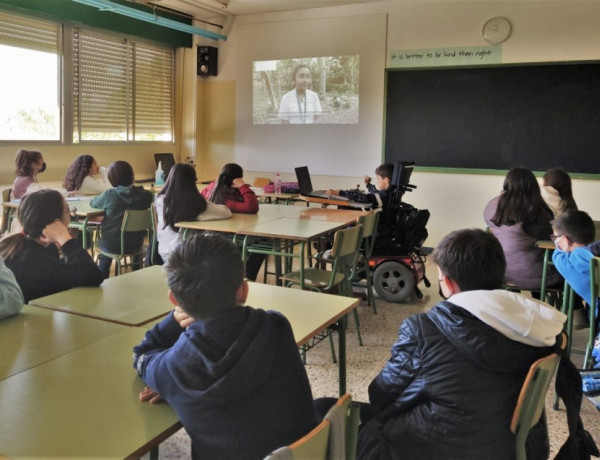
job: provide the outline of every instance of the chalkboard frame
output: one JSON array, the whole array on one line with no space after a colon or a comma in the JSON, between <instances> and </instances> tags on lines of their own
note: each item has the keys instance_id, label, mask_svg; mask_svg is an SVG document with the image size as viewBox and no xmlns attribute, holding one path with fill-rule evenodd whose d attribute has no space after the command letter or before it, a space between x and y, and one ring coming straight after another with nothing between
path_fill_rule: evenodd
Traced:
<instances>
[{"instance_id":1,"label":"chalkboard frame","mask_svg":"<svg viewBox=\"0 0 600 460\"><path fill-rule=\"evenodd\" d=\"M402 110L410 110L412 104L416 104L415 99L424 89L418 88L421 78L414 86L410 86L411 94L404 92L402 102L409 98L407 104L408 108L400 107L397 99L390 104L391 98L398 98L398 92L402 90L403 86L414 82L415 78L425 75L424 86L428 78L448 76L454 78L475 75L493 79L488 84L493 91L496 75L516 75L520 78L529 78L527 74L538 75L550 69L559 75L555 78L565 78L560 75L563 72L570 73L582 71L590 73L585 77L593 79L586 84L592 87L593 97L587 110L596 109L600 117L600 85L593 85L597 78L600 84L600 61L593 61L542 62L534 63L515 63L496 65L397 68L386 68L385 75L383 153L385 162L404 161L416 161L416 170L420 171L471 174L505 174L508 169L516 164L528 167L538 174L541 174L550 167L564 166L559 155L550 158L543 167L538 166L545 161L533 156L526 158L527 161L514 161L499 167L473 167L466 164L454 165L437 165L427 157L414 153L401 152L397 142L389 142L391 129L397 133L400 122L410 126L410 122L404 122L401 116L408 117ZM579 164L577 170L565 166L572 178L600 180L600 167L586 169L587 163L582 168ZM593 128L589 139L590 147L597 152L592 158L600 157L600 123L594 126L591 120L589 129L598 126L597 130ZM531 166L526 162L537 159L538 167ZM509 117L510 112L507 112L507 122L514 119ZM566 80L563 84L571 84L572 80ZM589 157L576 159L581 162ZM580 106L572 108L578 111ZM513 72L509 69L520 69ZM512 101L509 96L506 101ZM424 116L421 112L417 116Z\"/></svg>"}]
</instances>

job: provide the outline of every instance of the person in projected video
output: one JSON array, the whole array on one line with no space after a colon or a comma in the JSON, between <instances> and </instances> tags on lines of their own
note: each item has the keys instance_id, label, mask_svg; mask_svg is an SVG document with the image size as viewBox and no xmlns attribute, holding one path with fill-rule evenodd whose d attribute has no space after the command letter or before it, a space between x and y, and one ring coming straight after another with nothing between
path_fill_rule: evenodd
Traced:
<instances>
[{"instance_id":1,"label":"person in projected video","mask_svg":"<svg viewBox=\"0 0 600 460\"><path fill-rule=\"evenodd\" d=\"M322 111L321 104L317 93L309 89L312 83L311 73L309 67L305 64L301 64L296 66L292 73L292 78L295 88L284 95L281 100L279 110L279 118L282 124L310 124L315 122Z\"/></svg>"}]
</instances>

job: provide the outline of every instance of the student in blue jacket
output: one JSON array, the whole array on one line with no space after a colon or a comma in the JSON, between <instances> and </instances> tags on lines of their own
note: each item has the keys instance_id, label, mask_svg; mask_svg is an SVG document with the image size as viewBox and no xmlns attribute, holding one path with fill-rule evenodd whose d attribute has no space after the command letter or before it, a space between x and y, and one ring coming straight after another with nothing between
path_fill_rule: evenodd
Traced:
<instances>
[{"instance_id":1,"label":"student in blue jacket","mask_svg":"<svg viewBox=\"0 0 600 460\"><path fill-rule=\"evenodd\" d=\"M173 407L192 440L192 454L194 458L261 459L277 448L291 443L309 432L317 423L307 374L301 362L289 321L279 313L243 306L248 294L248 284L244 279L244 265L238 248L228 239L215 235L195 235L179 244L172 253L166 266L167 280L170 289L168 297L176 309L146 334L144 340L134 348L134 366L148 386L139 399L156 402L161 396Z\"/></svg>"},{"instance_id":2,"label":"student in blue jacket","mask_svg":"<svg viewBox=\"0 0 600 460\"><path fill-rule=\"evenodd\" d=\"M121 242L120 238L122 221L126 210L144 210L149 208L152 202L153 196L151 192L146 190L141 186L134 186L134 173L130 164L124 161L116 161L109 166L108 173L108 179L113 187L90 201L92 207L105 210L105 214L100 227L100 235L99 244L101 249L108 252L117 253L121 252ZM145 232L127 232L125 243L125 252L133 252L142 247ZM98 264L104 278L108 278L112 259L99 255Z\"/></svg>"}]
</instances>

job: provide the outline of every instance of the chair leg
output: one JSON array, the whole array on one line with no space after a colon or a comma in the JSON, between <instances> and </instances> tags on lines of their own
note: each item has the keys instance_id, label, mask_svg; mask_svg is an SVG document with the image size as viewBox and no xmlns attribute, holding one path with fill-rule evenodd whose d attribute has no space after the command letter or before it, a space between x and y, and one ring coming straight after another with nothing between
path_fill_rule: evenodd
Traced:
<instances>
[{"instance_id":1,"label":"chair leg","mask_svg":"<svg viewBox=\"0 0 600 460\"><path fill-rule=\"evenodd\" d=\"M329 339L332 356L332 359L333 363L337 363L337 361L334 344L333 339L333 331L330 329L328 329L327 332Z\"/></svg>"},{"instance_id":2,"label":"chair leg","mask_svg":"<svg viewBox=\"0 0 600 460\"><path fill-rule=\"evenodd\" d=\"M377 309L373 292L372 280L369 272L366 273L367 287L368 302L372 309L374 314L378 314Z\"/></svg>"},{"instance_id":3,"label":"chair leg","mask_svg":"<svg viewBox=\"0 0 600 460\"><path fill-rule=\"evenodd\" d=\"M360 322L358 312L356 308L354 308L353 311L353 315L355 322L357 335L359 346L363 346L363 343L360 331Z\"/></svg>"}]
</instances>

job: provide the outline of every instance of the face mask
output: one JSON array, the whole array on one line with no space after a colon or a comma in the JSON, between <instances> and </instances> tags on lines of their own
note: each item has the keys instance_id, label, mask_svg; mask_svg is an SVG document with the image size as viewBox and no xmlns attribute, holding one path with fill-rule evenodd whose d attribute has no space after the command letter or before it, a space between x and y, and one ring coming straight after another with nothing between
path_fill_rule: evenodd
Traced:
<instances>
[{"instance_id":1,"label":"face mask","mask_svg":"<svg viewBox=\"0 0 600 460\"><path fill-rule=\"evenodd\" d=\"M38 172L39 173L41 173L45 171L46 169L46 163L44 162L43 161L42 166Z\"/></svg>"}]
</instances>

